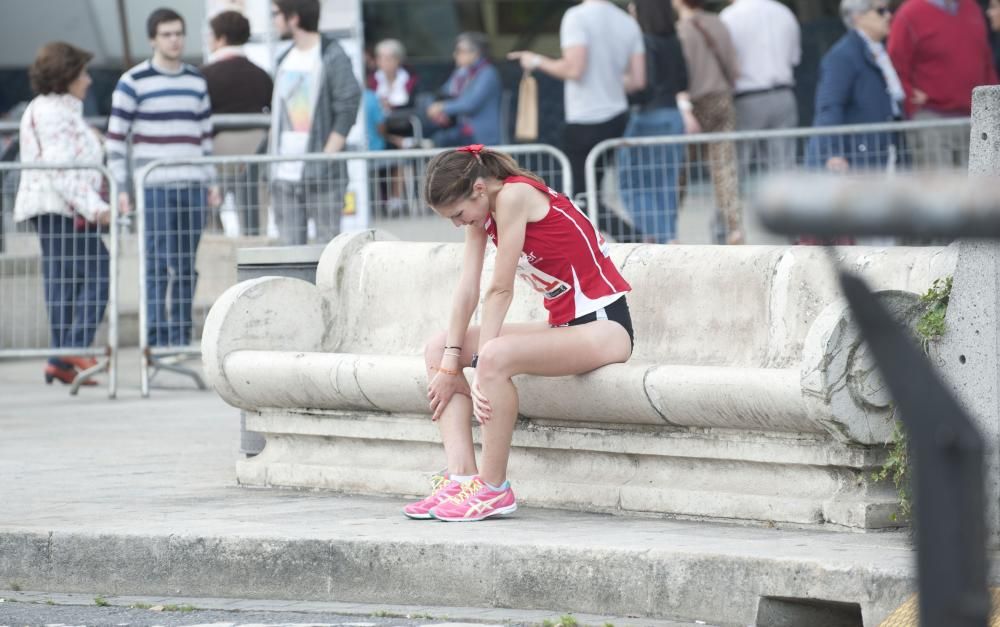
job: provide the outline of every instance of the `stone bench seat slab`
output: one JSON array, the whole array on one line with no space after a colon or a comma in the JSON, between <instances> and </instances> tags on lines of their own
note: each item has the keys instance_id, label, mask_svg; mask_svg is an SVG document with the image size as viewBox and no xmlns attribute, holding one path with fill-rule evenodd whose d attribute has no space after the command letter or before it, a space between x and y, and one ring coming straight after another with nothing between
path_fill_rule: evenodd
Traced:
<instances>
[{"instance_id":1,"label":"stone bench seat slab","mask_svg":"<svg viewBox=\"0 0 1000 627\"><path fill-rule=\"evenodd\" d=\"M519 495L528 504L615 513L630 512L754 522L773 522L862 530L892 526L896 502L892 485L872 481L872 473L884 462L892 429L892 404L842 299L826 252L817 247L747 247L612 245L610 255L634 289L628 296L637 338L632 359L573 377L516 376L520 404L509 473ZM326 247L318 264L315 285L297 279L266 277L240 283L223 294L208 316L203 344L206 375L226 402L246 410L248 428L263 434L268 442L261 455L238 462L238 478L244 485L319 488L349 492L417 496L426 493L428 473L441 467L443 459L437 427L430 422L422 350L427 337L446 326L461 257L461 245L394 241L377 231L342 234ZM912 324L919 296L934 280L954 272L956 257L951 248L837 248L838 262L860 274L898 317ZM508 321L544 321L537 294L518 285L507 317ZM493 257L486 256L482 285L492 273Z\"/></svg>"},{"instance_id":2,"label":"stone bench seat slab","mask_svg":"<svg viewBox=\"0 0 1000 627\"><path fill-rule=\"evenodd\" d=\"M552 421L759 429L826 433L824 427L803 419L804 409L797 370L791 370L657 365L636 360L621 364L614 364L580 376L554 378L523 376L514 378L523 399L519 413L526 418ZM266 408L332 410L365 410L392 413L421 413L427 409L426 376L422 357L333 353L261 351L242 350L230 353L223 364L238 407L245 409ZM558 395L545 393L554 388L561 389Z\"/></svg>"}]
</instances>

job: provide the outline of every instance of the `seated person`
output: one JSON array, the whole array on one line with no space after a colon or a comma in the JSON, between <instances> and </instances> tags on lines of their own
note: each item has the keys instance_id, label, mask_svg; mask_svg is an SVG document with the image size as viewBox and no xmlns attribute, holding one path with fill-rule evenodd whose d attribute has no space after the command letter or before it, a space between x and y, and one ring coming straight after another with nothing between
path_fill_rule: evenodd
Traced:
<instances>
[{"instance_id":1,"label":"seated person","mask_svg":"<svg viewBox=\"0 0 1000 627\"><path fill-rule=\"evenodd\" d=\"M428 129L431 138L436 146L459 146L473 143L495 145L501 142L500 123L500 111L502 88L499 73L488 57L488 40L483 33L469 32L458 35L454 52L456 68L443 87L442 98L427 107Z\"/></svg>"}]
</instances>

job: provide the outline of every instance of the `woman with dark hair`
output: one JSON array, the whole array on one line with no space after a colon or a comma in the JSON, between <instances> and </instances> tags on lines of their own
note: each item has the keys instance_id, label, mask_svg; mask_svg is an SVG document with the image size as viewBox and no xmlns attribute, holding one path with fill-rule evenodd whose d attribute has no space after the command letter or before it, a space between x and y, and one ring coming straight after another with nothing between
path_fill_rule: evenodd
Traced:
<instances>
[{"instance_id":1,"label":"woman with dark hair","mask_svg":"<svg viewBox=\"0 0 1000 627\"><path fill-rule=\"evenodd\" d=\"M236 10L222 11L210 20L209 48L211 52L207 64L199 68L206 81L213 114L232 113L259 113L268 111L272 101L273 81L267 72L248 59L243 46L249 41L251 32L249 20Z\"/></svg>"},{"instance_id":2,"label":"woman with dark hair","mask_svg":"<svg viewBox=\"0 0 1000 627\"><path fill-rule=\"evenodd\" d=\"M441 153L428 164L424 190L425 200L438 215L465 229L465 248L447 329L433 337L424 349L432 420L438 422L448 468L435 477L433 493L403 509L408 518L466 522L512 513L518 507L507 477L511 440L518 413L518 392L511 378L520 374L555 377L585 373L608 364L626 362L632 354L634 335L625 294L632 289L618 271L593 223L564 195L551 189L535 174L521 169L509 155L475 145ZM513 298L513 282L518 275L542 296L548 322L518 323L504 322ZM480 326L470 326L471 316L480 304L480 281L488 241L496 248L494 268L483 300ZM478 419L482 446L481 463L477 464L469 415ZM468 367L475 369L471 387L461 371Z\"/></svg>"},{"instance_id":3,"label":"woman with dark hair","mask_svg":"<svg viewBox=\"0 0 1000 627\"><path fill-rule=\"evenodd\" d=\"M484 34L476 32L465 32L457 37L454 51L455 69L444 86L444 98L427 107L426 114L434 129L431 137L436 146L456 146L472 142L487 144L501 144L500 121L500 107L502 88L499 73L489 58L488 40Z\"/></svg>"},{"instance_id":4,"label":"woman with dark hair","mask_svg":"<svg viewBox=\"0 0 1000 627\"><path fill-rule=\"evenodd\" d=\"M109 254L95 225L110 224L111 209L107 200L101 196L102 175L94 170L29 170L23 172L14 207L15 221L29 221L39 236L51 341L51 346L57 349L89 347L106 310L109 286ZM97 133L86 124L83 115L83 100L91 83L86 67L93 54L62 42L45 44L39 51L29 73L33 91L37 94L25 110L20 124L21 160L27 164L100 164L103 158L103 146ZM59 352L48 360L44 380L72 383L79 371L90 370L97 365L97 359ZM97 384L89 378L84 384Z\"/></svg>"},{"instance_id":5,"label":"woman with dark hair","mask_svg":"<svg viewBox=\"0 0 1000 627\"><path fill-rule=\"evenodd\" d=\"M687 92L688 84L687 68L680 42L675 31L675 16L669 4L660 0L634 0L628 7L642 29L646 54L646 88L631 95L632 110L625 133L626 137L658 136L697 132L698 127ZM619 153L619 184L623 202L648 242L671 243L677 240L678 170L684 153L680 145L652 145L621 149Z\"/></svg>"}]
</instances>

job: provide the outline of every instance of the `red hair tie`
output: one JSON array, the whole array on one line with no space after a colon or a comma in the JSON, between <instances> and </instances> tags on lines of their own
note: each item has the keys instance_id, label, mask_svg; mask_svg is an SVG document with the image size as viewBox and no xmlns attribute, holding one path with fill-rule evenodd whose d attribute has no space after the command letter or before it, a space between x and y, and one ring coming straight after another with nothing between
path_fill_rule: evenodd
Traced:
<instances>
[{"instance_id":1,"label":"red hair tie","mask_svg":"<svg viewBox=\"0 0 1000 627\"><path fill-rule=\"evenodd\" d=\"M457 149L458 152L466 152L472 154L478 158L484 147L484 144L471 144Z\"/></svg>"}]
</instances>

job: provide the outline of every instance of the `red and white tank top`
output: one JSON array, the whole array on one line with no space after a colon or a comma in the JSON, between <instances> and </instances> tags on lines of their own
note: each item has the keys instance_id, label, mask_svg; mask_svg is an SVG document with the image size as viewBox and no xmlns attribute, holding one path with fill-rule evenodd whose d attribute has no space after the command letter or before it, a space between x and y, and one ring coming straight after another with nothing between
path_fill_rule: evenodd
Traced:
<instances>
[{"instance_id":1,"label":"red and white tank top","mask_svg":"<svg viewBox=\"0 0 1000 627\"><path fill-rule=\"evenodd\" d=\"M560 325L609 305L631 289L609 257L607 244L586 215L564 195L527 177L515 176L506 178L503 183L524 183L532 186L549 197L549 211L541 221L527 223L523 248L516 274L544 296L544 305L549 313L549 325ZM497 246L498 240L496 222L489 217L484 225L491 241Z\"/></svg>"}]
</instances>

